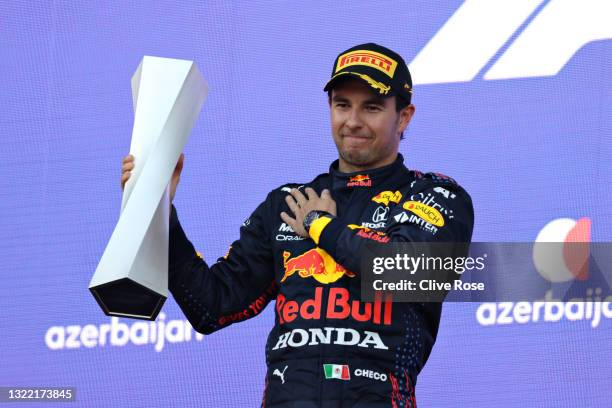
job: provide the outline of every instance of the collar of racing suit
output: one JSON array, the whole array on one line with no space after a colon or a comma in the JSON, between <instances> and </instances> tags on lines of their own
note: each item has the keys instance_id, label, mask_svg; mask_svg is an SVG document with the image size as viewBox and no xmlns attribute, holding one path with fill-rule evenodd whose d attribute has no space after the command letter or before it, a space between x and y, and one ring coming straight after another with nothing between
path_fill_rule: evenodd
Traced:
<instances>
[{"instance_id":1,"label":"collar of racing suit","mask_svg":"<svg viewBox=\"0 0 612 408\"><path fill-rule=\"evenodd\" d=\"M357 187L375 187L380 184L386 179L397 172L397 169L403 166L404 159L401 153L398 153L396 160L392 163L388 165L374 169L348 173L343 173L338 170L339 160L335 160L330 166L329 174L331 175L331 189L337 192L343 190L350 190Z\"/></svg>"}]
</instances>

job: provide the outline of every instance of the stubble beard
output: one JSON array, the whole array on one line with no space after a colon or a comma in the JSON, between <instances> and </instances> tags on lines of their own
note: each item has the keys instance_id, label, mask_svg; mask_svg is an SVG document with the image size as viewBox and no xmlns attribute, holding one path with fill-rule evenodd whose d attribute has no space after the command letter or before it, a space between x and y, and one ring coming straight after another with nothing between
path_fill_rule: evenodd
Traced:
<instances>
[{"instance_id":1,"label":"stubble beard","mask_svg":"<svg viewBox=\"0 0 612 408\"><path fill-rule=\"evenodd\" d=\"M344 148L345 149L339 149L340 156L346 163L357 167L361 167L369 165L373 160L371 151L364 151L348 149Z\"/></svg>"}]
</instances>

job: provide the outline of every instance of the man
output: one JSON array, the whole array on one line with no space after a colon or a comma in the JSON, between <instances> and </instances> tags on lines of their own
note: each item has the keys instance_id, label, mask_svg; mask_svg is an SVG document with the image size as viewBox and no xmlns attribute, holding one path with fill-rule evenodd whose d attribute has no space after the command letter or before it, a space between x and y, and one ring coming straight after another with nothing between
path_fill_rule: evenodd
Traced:
<instances>
[{"instance_id":1,"label":"man","mask_svg":"<svg viewBox=\"0 0 612 408\"><path fill-rule=\"evenodd\" d=\"M365 303L360 300L360 267L361 251L366 242L383 246L391 242L470 242L473 225L473 211L470 196L451 179L443 175L407 170L398 151L400 140L415 111L411 103L412 81L406 64L398 54L380 45L370 43L354 47L340 54L334 64L331 78L324 90L328 92L333 138L340 156L328 171L305 185L287 184L272 191L241 227L239 239L232 244L227 255L210 267L199 257L181 227L174 206L172 210L170 238L170 291L195 329L207 334L259 314L268 302L275 299L275 324L269 335L265 351L268 368L263 407L412 407L416 405L414 390L417 375L425 364L436 337L441 310L441 303L395 303L388 297ZM420 201L423 209L435 205L445 223L435 223L422 212L408 210L407 201ZM182 155L172 178L171 194L173 198L183 164ZM122 184L128 179L133 166L133 157L124 159Z\"/></svg>"}]
</instances>

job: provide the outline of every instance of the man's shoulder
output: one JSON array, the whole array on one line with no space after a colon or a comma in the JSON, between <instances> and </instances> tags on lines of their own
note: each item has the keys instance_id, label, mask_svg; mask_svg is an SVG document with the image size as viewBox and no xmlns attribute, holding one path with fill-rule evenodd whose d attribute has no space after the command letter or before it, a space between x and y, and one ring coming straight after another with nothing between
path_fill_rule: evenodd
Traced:
<instances>
[{"instance_id":1,"label":"man's shoulder","mask_svg":"<svg viewBox=\"0 0 612 408\"><path fill-rule=\"evenodd\" d=\"M275 194L284 193L282 194L290 193L292 189L303 189L306 184L302 183L286 183L280 186L279 186L271 191L271 194L277 193Z\"/></svg>"},{"instance_id":2,"label":"man's shoulder","mask_svg":"<svg viewBox=\"0 0 612 408\"><path fill-rule=\"evenodd\" d=\"M410 170L415 180L412 182L411 189L416 193L424 190L428 190L432 189L436 192L448 198L454 197L458 193L470 199L468 192L453 178L440 172L423 172L416 170Z\"/></svg>"},{"instance_id":3,"label":"man's shoulder","mask_svg":"<svg viewBox=\"0 0 612 408\"><path fill-rule=\"evenodd\" d=\"M285 196L290 193L292 189L302 190L307 187L312 187L316 190L319 185L324 178L329 176L329 173L322 173L317 176L312 180L308 182L299 183L293 182L283 184L271 190L268 196L269 199L276 199L281 196L284 199Z\"/></svg>"},{"instance_id":4,"label":"man's shoulder","mask_svg":"<svg viewBox=\"0 0 612 408\"><path fill-rule=\"evenodd\" d=\"M471 197L467 191L453 178L438 172L430 172L424 173L413 170L415 178L410 187L410 193L405 200L416 206L416 202L421 203L426 211L432 211L436 210L449 220L455 218L468 226L471 235L474 219L474 209ZM405 202L402 208L409 209L406 206Z\"/></svg>"}]
</instances>

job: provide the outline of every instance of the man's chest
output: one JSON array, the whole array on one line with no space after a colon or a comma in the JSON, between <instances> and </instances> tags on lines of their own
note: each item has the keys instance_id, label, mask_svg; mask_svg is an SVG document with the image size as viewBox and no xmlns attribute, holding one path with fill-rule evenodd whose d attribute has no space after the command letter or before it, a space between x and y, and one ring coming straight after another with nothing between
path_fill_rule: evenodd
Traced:
<instances>
[{"instance_id":1,"label":"man's chest","mask_svg":"<svg viewBox=\"0 0 612 408\"><path fill-rule=\"evenodd\" d=\"M272 226L270 239L273 249L276 279L280 286L291 284L299 279L300 285L306 282L317 283L333 283L345 276L354 277L353 273L337 263L326 251L317 247L311 239L299 236L291 227L279 218ZM400 204L407 193L408 188L384 188L376 189L359 189L331 192L337 206L337 216L350 228L366 231L383 231L394 222L393 218L400 208ZM279 211L285 211L291 214L288 208L281 205Z\"/></svg>"}]
</instances>

